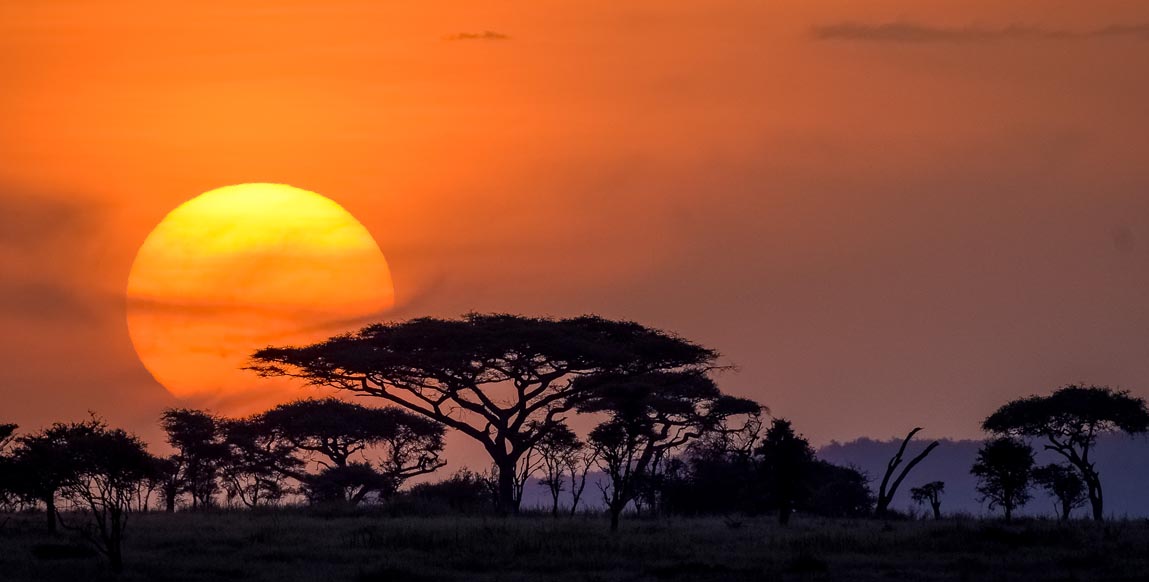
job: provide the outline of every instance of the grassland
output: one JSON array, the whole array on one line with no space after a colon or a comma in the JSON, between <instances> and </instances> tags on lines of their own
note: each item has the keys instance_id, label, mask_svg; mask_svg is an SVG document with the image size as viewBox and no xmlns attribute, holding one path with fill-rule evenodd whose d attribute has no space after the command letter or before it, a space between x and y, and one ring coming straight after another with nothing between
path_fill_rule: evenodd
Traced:
<instances>
[{"instance_id":1,"label":"grassland","mask_svg":"<svg viewBox=\"0 0 1149 582\"><path fill-rule=\"evenodd\" d=\"M211 580L361 582L455 580L479 581L814 580L1149 580L1149 521L1122 521L1099 525L1083 521L1064 526L1043 520L1009 525L973 520L955 520L942 522L798 519L786 529L763 517L736 521L722 518L630 520L616 536L608 534L606 521L597 518L553 519L546 517L389 517L384 515L320 516L291 511L259 513L151 514L134 517L125 551L126 571L115 579L68 534L48 535L38 515L0 516L0 580L46 582L96 580L167 581Z\"/></svg>"}]
</instances>

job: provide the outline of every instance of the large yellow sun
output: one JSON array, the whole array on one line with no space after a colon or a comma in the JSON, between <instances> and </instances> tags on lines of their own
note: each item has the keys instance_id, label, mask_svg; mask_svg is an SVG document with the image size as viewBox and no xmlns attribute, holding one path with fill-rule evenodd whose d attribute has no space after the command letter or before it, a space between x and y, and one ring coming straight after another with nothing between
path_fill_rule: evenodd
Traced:
<instances>
[{"instance_id":1,"label":"large yellow sun","mask_svg":"<svg viewBox=\"0 0 1149 582\"><path fill-rule=\"evenodd\" d=\"M309 191L280 184L253 183L223 187L201 195L172 210L144 241L133 263L127 286L129 335L141 360L154 378L176 397L191 399L197 404L235 411L295 396L284 385L274 386L241 369L252 351L269 344L300 343L323 338L393 306L394 292L388 264L370 233L353 216L334 201Z\"/></svg>"}]
</instances>

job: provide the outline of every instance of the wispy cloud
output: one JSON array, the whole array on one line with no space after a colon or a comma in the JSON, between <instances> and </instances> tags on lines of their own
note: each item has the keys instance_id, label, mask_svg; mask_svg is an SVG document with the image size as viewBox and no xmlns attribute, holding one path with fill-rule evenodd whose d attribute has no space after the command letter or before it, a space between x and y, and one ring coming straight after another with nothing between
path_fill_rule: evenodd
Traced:
<instances>
[{"instance_id":1,"label":"wispy cloud","mask_svg":"<svg viewBox=\"0 0 1149 582\"><path fill-rule=\"evenodd\" d=\"M497 41L508 40L512 37L508 35L493 31L488 30L476 33L470 32L463 32L450 35L443 39L450 41L466 41L470 40L483 41Z\"/></svg>"},{"instance_id":2,"label":"wispy cloud","mask_svg":"<svg viewBox=\"0 0 1149 582\"><path fill-rule=\"evenodd\" d=\"M972 25L956 27L930 25L907 21L894 21L879 23L867 23L849 22L816 26L812 30L813 36L819 40L912 43L963 43L1018 40L1075 40L1123 37L1149 40L1149 23L1129 25L1115 25L1087 30L1052 29L1018 24L1001 27L990 27L979 25Z\"/></svg>"}]
</instances>

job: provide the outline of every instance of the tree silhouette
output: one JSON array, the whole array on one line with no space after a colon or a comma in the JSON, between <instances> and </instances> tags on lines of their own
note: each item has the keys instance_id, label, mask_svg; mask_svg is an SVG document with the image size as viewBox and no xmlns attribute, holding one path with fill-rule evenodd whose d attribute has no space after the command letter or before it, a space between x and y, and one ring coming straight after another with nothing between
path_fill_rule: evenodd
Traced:
<instances>
[{"instance_id":1,"label":"tree silhouette","mask_svg":"<svg viewBox=\"0 0 1149 582\"><path fill-rule=\"evenodd\" d=\"M372 492L388 497L408 479L435 471L446 464L439 457L444 446L443 438L444 430L441 424L394 407L372 408L332 398L299 400L278 406L254 418L266 435L287 442L296 450L309 454L324 469L317 475L307 475L295 470L285 471L318 493L330 493L338 489L348 493L343 499L356 504ZM308 483L318 477L322 482ZM363 460L352 462L357 455Z\"/></svg>"},{"instance_id":2,"label":"tree silhouette","mask_svg":"<svg viewBox=\"0 0 1149 582\"><path fill-rule=\"evenodd\" d=\"M148 454L142 441L120 429L110 429L101 420L94 420L68 425L56 425L46 431L53 438L59 439L71 455L73 470L63 484L62 491L64 496L86 508L87 520L66 526L78 531L108 558L111 570L116 573L122 570L122 546L135 493L142 484L152 477L155 467L154 457Z\"/></svg>"},{"instance_id":3,"label":"tree silhouette","mask_svg":"<svg viewBox=\"0 0 1149 582\"><path fill-rule=\"evenodd\" d=\"M737 415L758 415L762 406L749 400L723 395L711 379L700 372L655 372L638 375L617 375L586 377L579 382L578 411L586 413L605 413L609 419L593 428L588 440L597 452L599 466L607 475L610 484L602 491L611 517L611 531L617 531L622 510L638 496L640 486L651 476L652 470L667 453L705 434L725 427L724 420Z\"/></svg>"},{"instance_id":4,"label":"tree silhouette","mask_svg":"<svg viewBox=\"0 0 1149 582\"><path fill-rule=\"evenodd\" d=\"M517 461L571 410L575 379L603 373L626 374L710 368L717 356L715 352L669 334L633 323L586 316L560 320L499 314L471 314L456 320L422 318L400 323L375 324L355 332L305 347L270 347L254 353L252 369L264 376L295 376L313 384L378 397L442 423L480 442L498 469L499 508L503 511L516 511L514 485Z\"/></svg>"},{"instance_id":5,"label":"tree silhouette","mask_svg":"<svg viewBox=\"0 0 1149 582\"><path fill-rule=\"evenodd\" d=\"M584 445L570 428L561 423L551 430L536 444L535 448L538 453L543 471L542 484L546 486L552 497L552 516L557 518L559 511L559 498L566 485L566 471L575 463L583 451Z\"/></svg>"},{"instance_id":6,"label":"tree silhouette","mask_svg":"<svg viewBox=\"0 0 1149 582\"><path fill-rule=\"evenodd\" d=\"M468 513L479 511L489 511L494 504L497 485L485 476L465 468L456 472L446 479L433 483L418 483L410 489L410 497L444 505L455 512Z\"/></svg>"},{"instance_id":7,"label":"tree silhouette","mask_svg":"<svg viewBox=\"0 0 1149 582\"><path fill-rule=\"evenodd\" d=\"M512 480L512 503L515 508L520 508L526 486L534 475L543 466L543 461L536 446L529 449L520 457L516 464ZM497 476L498 473L498 467L491 468ZM546 434L555 429L553 428L546 432Z\"/></svg>"},{"instance_id":8,"label":"tree silhouette","mask_svg":"<svg viewBox=\"0 0 1149 582\"><path fill-rule=\"evenodd\" d=\"M353 461L347 464L326 467L316 475L311 476L304 481L304 491L312 504L336 502L358 505L374 492L386 498L399 487L393 477L382 473L369 464Z\"/></svg>"},{"instance_id":9,"label":"tree silhouette","mask_svg":"<svg viewBox=\"0 0 1149 582\"><path fill-rule=\"evenodd\" d=\"M598 454L595 448L584 442L581 450L566 460L566 473L570 484L571 498L570 516L575 516L587 483L588 473L597 465Z\"/></svg>"},{"instance_id":10,"label":"tree silhouette","mask_svg":"<svg viewBox=\"0 0 1149 582\"><path fill-rule=\"evenodd\" d=\"M1104 517L1103 493L1099 474L1090 456L1099 434L1121 432L1129 434L1145 433L1149 428L1149 412L1143 399L1132 396L1126 391L1116 391L1106 386L1091 386L1069 385L1055 391L1048 396L1033 396L1012 401L1002 406L983 422L983 429L996 434L1041 438L1046 440L1045 449L1058 453L1077 469L1086 486L1094 520L1101 521Z\"/></svg>"},{"instance_id":11,"label":"tree silhouette","mask_svg":"<svg viewBox=\"0 0 1149 582\"><path fill-rule=\"evenodd\" d=\"M869 515L873 509L874 497L868 485L868 477L858 469L850 466L840 466L821 460L816 460L811 471L809 496L803 509L817 515L832 517L859 517Z\"/></svg>"},{"instance_id":12,"label":"tree silhouette","mask_svg":"<svg viewBox=\"0 0 1149 582\"><path fill-rule=\"evenodd\" d=\"M167 442L176 449L175 462L179 472L180 493L186 492L191 496L193 509L211 507L214 502L214 497L219 488L219 473L229 454L229 448L223 439L222 420L206 411L182 408L165 409L161 417L161 427L167 434Z\"/></svg>"},{"instance_id":13,"label":"tree silhouette","mask_svg":"<svg viewBox=\"0 0 1149 582\"><path fill-rule=\"evenodd\" d=\"M64 425L57 425L50 429L46 429L34 434L25 435L16 439L17 446L13 452L10 463L11 478L9 484L13 493L26 499L35 500L44 505L47 530L53 533L57 531L57 496L64 485L74 475L75 464L66 442L61 439L61 430L52 430Z\"/></svg>"},{"instance_id":14,"label":"tree silhouette","mask_svg":"<svg viewBox=\"0 0 1149 582\"><path fill-rule=\"evenodd\" d=\"M990 510L1000 506L1003 510L1006 523L1011 522L1013 510L1029 502L1034 456L1032 448L1020 440L1009 437L1000 437L987 442L980 449L971 471L979 480L977 488L983 502L988 501Z\"/></svg>"},{"instance_id":15,"label":"tree silhouette","mask_svg":"<svg viewBox=\"0 0 1149 582\"><path fill-rule=\"evenodd\" d=\"M702 436L688 445L684 453L667 462L660 494L663 509L671 513L691 515L716 513L749 512L760 512L763 493L756 463L753 455L761 435L762 423L760 417L753 417L739 428L718 430Z\"/></svg>"},{"instance_id":16,"label":"tree silhouette","mask_svg":"<svg viewBox=\"0 0 1149 582\"><path fill-rule=\"evenodd\" d=\"M888 461L886 470L879 488L876 504L875 513L880 517L886 514L896 492L900 485L914 467L928 456L940 443L936 441L932 442L916 456L908 462L895 479L891 482L896 470L903 462L906 447L915 435L923 429L920 427L916 427L908 433L902 442L896 454Z\"/></svg>"},{"instance_id":17,"label":"tree silhouette","mask_svg":"<svg viewBox=\"0 0 1149 582\"><path fill-rule=\"evenodd\" d=\"M941 481L934 481L925 484L919 487L912 488L910 491L912 500L920 505L928 503L932 510L935 521L942 519L941 508L941 496L945 489L945 483Z\"/></svg>"},{"instance_id":18,"label":"tree silhouette","mask_svg":"<svg viewBox=\"0 0 1149 582\"><path fill-rule=\"evenodd\" d=\"M781 525L787 525L795 508L802 502L809 492L811 474L815 461L813 449L805 438L795 432L789 420L778 418L773 420L764 437L757 453L769 503L778 510L778 520Z\"/></svg>"},{"instance_id":19,"label":"tree silhouette","mask_svg":"<svg viewBox=\"0 0 1149 582\"><path fill-rule=\"evenodd\" d=\"M1055 464L1047 464L1033 470L1033 481L1058 500L1057 510L1059 521L1068 521L1072 510L1085 504L1087 497L1086 487L1084 482L1073 467Z\"/></svg>"},{"instance_id":20,"label":"tree silhouette","mask_svg":"<svg viewBox=\"0 0 1149 582\"><path fill-rule=\"evenodd\" d=\"M156 466L153 473L153 477L156 481L156 487L159 492L159 497L164 506L166 512L173 513L183 486L180 459L178 455L174 455L167 457L157 457L154 462Z\"/></svg>"},{"instance_id":21,"label":"tree silhouette","mask_svg":"<svg viewBox=\"0 0 1149 582\"><path fill-rule=\"evenodd\" d=\"M276 502L284 498L290 491L285 480L305 464L295 456L295 446L268 430L259 416L245 419L220 421L220 426L223 436L223 443L227 448L227 455L220 467L220 474L229 502L236 499L251 508Z\"/></svg>"}]
</instances>

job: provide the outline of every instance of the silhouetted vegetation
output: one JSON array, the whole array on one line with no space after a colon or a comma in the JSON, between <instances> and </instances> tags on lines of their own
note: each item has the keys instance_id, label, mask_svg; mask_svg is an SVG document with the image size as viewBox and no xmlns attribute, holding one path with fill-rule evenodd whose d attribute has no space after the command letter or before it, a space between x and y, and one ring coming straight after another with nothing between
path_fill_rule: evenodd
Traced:
<instances>
[{"instance_id":1,"label":"silhouetted vegetation","mask_svg":"<svg viewBox=\"0 0 1149 582\"><path fill-rule=\"evenodd\" d=\"M296 376L311 384L376 397L446 425L480 442L498 470L498 497L500 511L518 511L515 483L518 463L578 402L580 378L602 375L702 372L712 366L718 353L683 339L633 323L586 316L560 320L500 314L472 314L456 320L422 318L400 323L370 325L359 331L305 347L270 347L255 353L253 369L264 376Z\"/></svg>"},{"instance_id":2,"label":"silhouetted vegetation","mask_svg":"<svg viewBox=\"0 0 1149 582\"><path fill-rule=\"evenodd\" d=\"M889 461L879 488L876 504L876 513L879 517L885 515L900 485L914 467L927 457L930 452L939 446L939 442L933 441L917 455L910 460L894 478L897 469L903 462L906 448L914 436L923 429L917 426L907 434L897 452Z\"/></svg>"},{"instance_id":3,"label":"silhouetted vegetation","mask_svg":"<svg viewBox=\"0 0 1149 582\"><path fill-rule=\"evenodd\" d=\"M551 516L558 517L561 492L568 487L567 474L573 468L577 477L577 466L583 453L585 446L571 429L565 425L560 424L546 434L535 446L543 475L539 481L547 488L552 500ZM581 492L574 490L580 486L577 481L572 480L569 484L576 505ZM581 484L585 486L585 478Z\"/></svg>"},{"instance_id":4,"label":"silhouetted vegetation","mask_svg":"<svg viewBox=\"0 0 1149 582\"><path fill-rule=\"evenodd\" d=\"M941 496L944 492L945 488L945 483L941 481L933 481L910 490L911 497L915 503L922 504L928 504L933 512L934 519L942 519L941 508Z\"/></svg>"},{"instance_id":5,"label":"silhouetted vegetation","mask_svg":"<svg viewBox=\"0 0 1149 582\"><path fill-rule=\"evenodd\" d=\"M160 423L167 436L167 442L177 451L172 460L175 466L176 498L185 493L191 498L191 509L208 508L214 505L216 494L219 490L219 472L229 453L229 446L224 440L223 424L219 418L205 411L189 409L170 409L163 412Z\"/></svg>"},{"instance_id":6,"label":"silhouetted vegetation","mask_svg":"<svg viewBox=\"0 0 1149 582\"><path fill-rule=\"evenodd\" d=\"M1056 464L1048 464L1034 469L1032 473L1033 482L1044 489L1058 501L1058 516L1061 521L1068 521L1072 510L1082 506L1087 500L1087 496L1085 484L1073 467Z\"/></svg>"},{"instance_id":7,"label":"silhouetted vegetation","mask_svg":"<svg viewBox=\"0 0 1149 582\"><path fill-rule=\"evenodd\" d=\"M604 413L609 417L590 432L589 441L596 452L597 462L610 481L602 491L611 519L611 531L617 531L621 512L640 495L643 488L649 488L663 462L667 461L670 453L707 433L726 429L725 421L735 416L756 416L762 408L752 401L723 395L711 379L698 372L655 372L638 375L610 375L583 378L577 385L579 413Z\"/></svg>"},{"instance_id":8,"label":"silhouetted vegetation","mask_svg":"<svg viewBox=\"0 0 1149 582\"><path fill-rule=\"evenodd\" d=\"M1029 500L1034 462L1034 453L1029 445L1016 439L1008 437L1001 437L989 441L979 450L977 459L970 472L979 478L978 491L984 501L988 501L991 510L997 507L1003 508L1006 523L1010 522L1015 509L1026 504Z\"/></svg>"},{"instance_id":9,"label":"silhouetted vegetation","mask_svg":"<svg viewBox=\"0 0 1149 582\"><path fill-rule=\"evenodd\" d=\"M807 440L793 431L791 423L783 419L775 419L767 432L757 453L761 461L761 470L765 475L766 495L769 502L777 511L780 525L789 524L790 517L797 505L805 499L809 492L810 473L814 464L814 453Z\"/></svg>"},{"instance_id":10,"label":"silhouetted vegetation","mask_svg":"<svg viewBox=\"0 0 1149 582\"><path fill-rule=\"evenodd\" d=\"M627 579L681 577L729 579L840 572L843 547L867 554L885 546L843 532L863 529L866 536L885 536L901 527L891 504L902 483L940 443L932 441L910 458L906 452L920 427L909 432L886 463L876 496L862 471L819 459L810 443L786 418L764 418L761 404L722 393L712 376L718 353L673 335L636 324L588 317L557 320L501 315L471 315L459 320L426 319L376 326L303 348L268 348L257 353L255 369L263 375L299 376L309 383L375 397L393 406L376 408L332 398L296 400L244 418L227 418L202 409L166 409L158 421L173 454L154 457L139 439L96 418L18 435L16 425L0 424L0 510L43 512L38 541L29 554L45 560L76 560L98 551L114 573L121 570L129 522L205 524L238 519L218 510L253 510L315 529L314 519L342 520L335 539L296 538L264 523L240 545L256 546L272 540L345 545L352 554L362 549L425 550L443 542L478 552L466 563L435 564L455 577L500 569L488 559L514 560L487 537L521 545L515 556L571 548L617 562L625 545L603 546L592 521L557 518L602 512L615 533L625 515L652 521L626 529L635 540L685 518L749 556L780 539L806 544L777 563L734 570L727 562L696 561L644 570ZM1067 386L1050 394L1011 401L986 419L982 427L995 437L983 443L971 468L981 500L1011 525L1037 485L1056 499L1058 521L1068 522L1072 511L1090 501L1096 521L1103 517L1101 483L1091 454L1100 433L1145 433L1149 420L1144 400L1104 387ZM949 553L955 541L977 547L1057 546L1043 528L983 525L940 511L946 484L935 479L909 489L912 501L929 507L938 526L924 529ZM456 430L482 443L493 464L487 472L461 468L436 481L428 477L446 465L442 457L446 430ZM547 532L573 532L577 539L520 539L517 532L541 528L528 516L516 518L526 489L537 484L546 489ZM433 529L442 515L466 525L490 513L504 518L473 537L448 541ZM1035 467L1035 452L1026 439L1036 439L1067 462ZM381 566L366 578L410 577L409 566ZM567 422L576 413L596 422L582 439ZM1098 569L1101 558L1065 556L1072 569ZM378 524L383 518L405 524L410 541ZM872 516L885 517L880 527L835 521ZM588 482L601 494L601 505L585 502ZM57 527L87 543L81 547L61 541ZM670 556L665 539L645 541ZM956 575L967 578L980 568L960 566ZM25 525L27 517L0 518L0 532L10 520ZM162 552L147 539L140 552ZM764 515L793 532L765 525ZM177 515L145 517L153 508Z\"/></svg>"},{"instance_id":11,"label":"silhouetted vegetation","mask_svg":"<svg viewBox=\"0 0 1149 582\"><path fill-rule=\"evenodd\" d=\"M1057 390L1048 396L1033 396L1012 401L1001 407L984 421L983 428L994 433L1037 438L1046 440L1045 448L1063 456L1078 472L1085 484L1094 520L1104 520L1103 492L1099 475L1090 456L1098 436L1106 432L1143 433L1149 430L1149 412L1143 399L1131 396L1127 391L1116 391L1108 387L1071 385Z\"/></svg>"}]
</instances>

